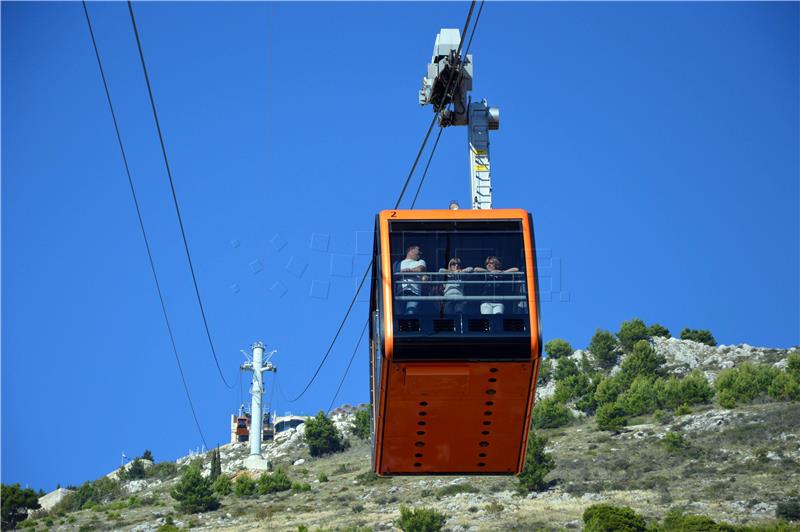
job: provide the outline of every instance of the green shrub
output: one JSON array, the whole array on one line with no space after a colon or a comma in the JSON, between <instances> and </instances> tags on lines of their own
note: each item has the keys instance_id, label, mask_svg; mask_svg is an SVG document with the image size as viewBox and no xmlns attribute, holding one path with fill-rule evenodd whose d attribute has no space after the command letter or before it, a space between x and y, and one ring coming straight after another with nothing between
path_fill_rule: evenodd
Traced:
<instances>
[{"instance_id":1,"label":"green shrub","mask_svg":"<svg viewBox=\"0 0 800 532\"><path fill-rule=\"evenodd\" d=\"M685 340L690 340L710 346L716 346L717 342L709 330L697 330L685 328L680 332L680 339Z\"/></svg>"},{"instance_id":2,"label":"green shrub","mask_svg":"<svg viewBox=\"0 0 800 532\"><path fill-rule=\"evenodd\" d=\"M666 409L673 410L683 403L683 392L681 380L674 375L670 375L669 378L656 378L653 383L654 390L656 394L659 407Z\"/></svg>"},{"instance_id":3,"label":"green shrub","mask_svg":"<svg viewBox=\"0 0 800 532\"><path fill-rule=\"evenodd\" d=\"M555 359L558 358L565 358L571 356L574 351L571 345L566 341L562 339L554 339L544 344L544 348L549 358Z\"/></svg>"},{"instance_id":4,"label":"green shrub","mask_svg":"<svg viewBox=\"0 0 800 532\"><path fill-rule=\"evenodd\" d=\"M417 508L411 509L405 506L400 506L400 518L397 522L398 527L405 532L435 532L443 529L447 519L447 516L433 509L425 508Z\"/></svg>"},{"instance_id":5,"label":"green shrub","mask_svg":"<svg viewBox=\"0 0 800 532\"><path fill-rule=\"evenodd\" d=\"M792 498L778 503L776 509L776 517L780 519L785 519L789 521L800 521L800 499L796 498Z\"/></svg>"},{"instance_id":6,"label":"green shrub","mask_svg":"<svg viewBox=\"0 0 800 532\"><path fill-rule=\"evenodd\" d=\"M292 483L284 471L280 469L272 473L262 473L257 481L258 493L262 495L277 492L290 490L292 487Z\"/></svg>"},{"instance_id":7,"label":"green shrub","mask_svg":"<svg viewBox=\"0 0 800 532\"><path fill-rule=\"evenodd\" d=\"M576 363L571 359L567 358L557 359L554 375L556 382L564 380L570 377L579 375L579 371Z\"/></svg>"},{"instance_id":8,"label":"green shrub","mask_svg":"<svg viewBox=\"0 0 800 532\"><path fill-rule=\"evenodd\" d=\"M597 329L590 342L589 349L601 367L608 369L614 366L616 363L618 355L617 351L618 343L616 339L610 332Z\"/></svg>"},{"instance_id":9,"label":"green shrub","mask_svg":"<svg viewBox=\"0 0 800 532\"><path fill-rule=\"evenodd\" d=\"M686 404L683 404L678 407L675 411L675 415L677 416L681 416L691 414L692 412L691 408Z\"/></svg>"},{"instance_id":10,"label":"green shrub","mask_svg":"<svg viewBox=\"0 0 800 532\"><path fill-rule=\"evenodd\" d=\"M623 361L621 367L623 376L631 381L637 376L655 376L661 373L661 367L666 361L665 357L655 352L647 340L639 340L634 346L632 351Z\"/></svg>"},{"instance_id":11,"label":"green shrub","mask_svg":"<svg viewBox=\"0 0 800 532\"><path fill-rule=\"evenodd\" d=\"M558 401L563 403L575 398L581 398L592 390L590 378L585 373L580 373L576 375L571 375L561 380L557 380L555 391L553 397Z\"/></svg>"},{"instance_id":12,"label":"green shrub","mask_svg":"<svg viewBox=\"0 0 800 532\"><path fill-rule=\"evenodd\" d=\"M653 416L658 423L663 424L667 423L671 421L672 417L669 413L659 409L653 413Z\"/></svg>"},{"instance_id":13,"label":"green shrub","mask_svg":"<svg viewBox=\"0 0 800 532\"><path fill-rule=\"evenodd\" d=\"M596 391L599 383L603 381L606 377L601 373L598 372L591 375L588 386L584 389L583 394L575 403L575 407L588 415L593 415L598 405L596 398Z\"/></svg>"},{"instance_id":14,"label":"green shrub","mask_svg":"<svg viewBox=\"0 0 800 532\"><path fill-rule=\"evenodd\" d=\"M257 484L251 477L245 474L242 474L235 479L234 486L234 492L237 497L247 497L255 495L257 492Z\"/></svg>"},{"instance_id":15,"label":"green shrub","mask_svg":"<svg viewBox=\"0 0 800 532\"><path fill-rule=\"evenodd\" d=\"M671 336L670 331L665 327L661 325L656 323L647 328L648 336L653 337L657 337L670 338Z\"/></svg>"},{"instance_id":16,"label":"green shrub","mask_svg":"<svg viewBox=\"0 0 800 532\"><path fill-rule=\"evenodd\" d=\"M547 475L555 466L553 458L550 454L545 453L545 448L547 443L546 439L531 432L528 438L525 460L523 470L518 477L520 490L524 492L539 491L547 487L544 479Z\"/></svg>"},{"instance_id":17,"label":"green shrub","mask_svg":"<svg viewBox=\"0 0 800 532\"><path fill-rule=\"evenodd\" d=\"M119 472L119 476L121 480L133 480L144 479L146 476L146 471L143 462L139 458L135 458L127 468L123 469Z\"/></svg>"},{"instance_id":18,"label":"green shrub","mask_svg":"<svg viewBox=\"0 0 800 532\"><path fill-rule=\"evenodd\" d=\"M795 352L789 355L787 359L786 372L793 376L796 379L800 380L800 353Z\"/></svg>"},{"instance_id":19,"label":"green shrub","mask_svg":"<svg viewBox=\"0 0 800 532\"><path fill-rule=\"evenodd\" d=\"M87 508L117 499L124 495L119 481L103 477L91 482L86 482L79 487L73 492L66 495L63 500L56 505L51 511L53 513L67 513Z\"/></svg>"},{"instance_id":20,"label":"green shrub","mask_svg":"<svg viewBox=\"0 0 800 532\"><path fill-rule=\"evenodd\" d=\"M329 481L328 477L324 472L320 472L318 476L318 480L320 483L324 483Z\"/></svg>"},{"instance_id":21,"label":"green shrub","mask_svg":"<svg viewBox=\"0 0 800 532\"><path fill-rule=\"evenodd\" d=\"M624 427L627 423L628 418L624 407L617 402L600 405L597 409L595 419L599 430L613 431L617 431Z\"/></svg>"},{"instance_id":22,"label":"green shrub","mask_svg":"<svg viewBox=\"0 0 800 532\"><path fill-rule=\"evenodd\" d=\"M563 404L553 398L547 398L541 400L536 403L531 414L531 426L538 429L562 427L569 424L573 418L571 411Z\"/></svg>"},{"instance_id":23,"label":"green shrub","mask_svg":"<svg viewBox=\"0 0 800 532\"><path fill-rule=\"evenodd\" d=\"M341 432L336 428L331 419L326 416L321 410L314 418L308 419L305 423L305 440L308 445L311 456L317 457L341 451L345 448Z\"/></svg>"},{"instance_id":24,"label":"green shrub","mask_svg":"<svg viewBox=\"0 0 800 532\"><path fill-rule=\"evenodd\" d=\"M661 443L668 451L672 452L676 452L686 448L688 445L684 438L680 433L671 431L666 433L661 441Z\"/></svg>"},{"instance_id":25,"label":"green shrub","mask_svg":"<svg viewBox=\"0 0 800 532\"><path fill-rule=\"evenodd\" d=\"M734 368L726 369L719 373L715 382L715 387L718 393L729 392L736 403L748 403L759 397L767 394L770 386L780 371L770 365L745 362Z\"/></svg>"},{"instance_id":26,"label":"green shrub","mask_svg":"<svg viewBox=\"0 0 800 532\"><path fill-rule=\"evenodd\" d=\"M553 367L553 363L552 359L541 359L539 364L537 380L537 384L541 385L549 381L552 376Z\"/></svg>"},{"instance_id":27,"label":"green shrub","mask_svg":"<svg viewBox=\"0 0 800 532\"><path fill-rule=\"evenodd\" d=\"M717 393L717 397L719 405L724 408L731 409L735 408L736 404L736 398L733 392L729 390L722 390Z\"/></svg>"},{"instance_id":28,"label":"green shrub","mask_svg":"<svg viewBox=\"0 0 800 532\"><path fill-rule=\"evenodd\" d=\"M303 482L292 482L291 485L291 490L298 492L306 492L311 490L311 486L309 483Z\"/></svg>"},{"instance_id":29,"label":"green shrub","mask_svg":"<svg viewBox=\"0 0 800 532\"><path fill-rule=\"evenodd\" d=\"M177 465L173 462L160 462L146 469L148 479L149 478L155 478L163 480L174 478L178 473Z\"/></svg>"},{"instance_id":30,"label":"green shrub","mask_svg":"<svg viewBox=\"0 0 800 532\"><path fill-rule=\"evenodd\" d=\"M370 439L372 435L371 420L372 415L370 407L365 409L361 409L356 412L354 423L352 424L351 429L354 435L363 440Z\"/></svg>"},{"instance_id":31,"label":"green shrub","mask_svg":"<svg viewBox=\"0 0 800 532\"><path fill-rule=\"evenodd\" d=\"M584 374L589 375L593 374L597 370L597 366L596 362L592 353L584 350L581 354L579 362L579 368L580 372Z\"/></svg>"},{"instance_id":32,"label":"green shrub","mask_svg":"<svg viewBox=\"0 0 800 532\"><path fill-rule=\"evenodd\" d=\"M607 504L597 504L588 507L584 512L583 519L585 525L584 532L642 532L646 530L646 523L643 517L640 516L629 507L618 507Z\"/></svg>"},{"instance_id":33,"label":"green shrub","mask_svg":"<svg viewBox=\"0 0 800 532\"><path fill-rule=\"evenodd\" d=\"M619 404L624 408L626 414L630 416L635 416L652 412L655 410L658 403L657 391L654 385L655 378L648 376L640 375L635 378L625 392L618 399Z\"/></svg>"},{"instance_id":34,"label":"green shrub","mask_svg":"<svg viewBox=\"0 0 800 532\"><path fill-rule=\"evenodd\" d=\"M148 449L146 449L142 455L141 458L144 460L148 460L152 462L155 462L152 452Z\"/></svg>"},{"instance_id":35,"label":"green shrub","mask_svg":"<svg viewBox=\"0 0 800 532\"><path fill-rule=\"evenodd\" d=\"M468 483L463 483L461 484L453 484L447 485L437 489L435 493L437 497L445 497L455 495L461 493L478 493L481 491L474 486Z\"/></svg>"},{"instance_id":36,"label":"green shrub","mask_svg":"<svg viewBox=\"0 0 800 532\"><path fill-rule=\"evenodd\" d=\"M714 520L706 516L686 514L677 509L672 509L664 518L663 525L657 529L665 532L721 532L733 529L732 528L719 526Z\"/></svg>"},{"instance_id":37,"label":"green shrub","mask_svg":"<svg viewBox=\"0 0 800 532\"><path fill-rule=\"evenodd\" d=\"M594 395L594 397L598 407L607 404L614 403L622 392L624 391L625 387L621 374L618 374L612 377L603 378L598 381Z\"/></svg>"},{"instance_id":38,"label":"green shrub","mask_svg":"<svg viewBox=\"0 0 800 532\"><path fill-rule=\"evenodd\" d=\"M635 318L632 320L623 322L617 335L618 340L621 347L625 352L630 352L638 341L649 339L648 329L644 322L641 319Z\"/></svg>"},{"instance_id":39,"label":"green shrub","mask_svg":"<svg viewBox=\"0 0 800 532\"><path fill-rule=\"evenodd\" d=\"M694 370L680 380L680 392L682 399L682 404L693 405L710 403L713 398L715 393L713 388L700 370Z\"/></svg>"},{"instance_id":40,"label":"green shrub","mask_svg":"<svg viewBox=\"0 0 800 532\"><path fill-rule=\"evenodd\" d=\"M768 389L768 393L770 397L776 400L791 401L795 401L800 400L800 379L796 378L793 374L785 371L776 374Z\"/></svg>"},{"instance_id":41,"label":"green shrub","mask_svg":"<svg viewBox=\"0 0 800 532\"><path fill-rule=\"evenodd\" d=\"M39 496L34 490L27 488L21 488L19 484L8 485L2 484L0 488L0 493L2 501L2 530L14 529L18 523L26 519L28 510L35 510L41 508L38 502Z\"/></svg>"},{"instance_id":42,"label":"green shrub","mask_svg":"<svg viewBox=\"0 0 800 532\"><path fill-rule=\"evenodd\" d=\"M178 503L175 507L177 511L187 513L196 513L216 510L219 506L219 502L212 491L210 479L202 477L200 469L192 467L185 470L177 484L170 494Z\"/></svg>"},{"instance_id":43,"label":"green shrub","mask_svg":"<svg viewBox=\"0 0 800 532\"><path fill-rule=\"evenodd\" d=\"M230 479L227 475L220 475L213 481L212 488L214 492L221 496L225 496L229 495L232 491L232 483Z\"/></svg>"}]
</instances>

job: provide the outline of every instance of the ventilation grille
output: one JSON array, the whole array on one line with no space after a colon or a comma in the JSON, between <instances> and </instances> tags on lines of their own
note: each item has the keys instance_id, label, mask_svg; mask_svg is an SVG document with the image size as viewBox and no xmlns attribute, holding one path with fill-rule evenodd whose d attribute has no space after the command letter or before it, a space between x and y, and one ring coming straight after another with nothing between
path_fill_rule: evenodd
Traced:
<instances>
[{"instance_id":1,"label":"ventilation grille","mask_svg":"<svg viewBox=\"0 0 800 532\"><path fill-rule=\"evenodd\" d=\"M400 332L420 332L420 323L418 319L400 319L398 324Z\"/></svg>"},{"instance_id":2,"label":"ventilation grille","mask_svg":"<svg viewBox=\"0 0 800 532\"><path fill-rule=\"evenodd\" d=\"M504 319L503 321L504 331L522 332L526 330L525 321L521 319Z\"/></svg>"},{"instance_id":3,"label":"ventilation grille","mask_svg":"<svg viewBox=\"0 0 800 532\"><path fill-rule=\"evenodd\" d=\"M454 320L450 319L434 319L433 322L433 328L435 332L455 332L455 324Z\"/></svg>"},{"instance_id":4,"label":"ventilation grille","mask_svg":"<svg viewBox=\"0 0 800 532\"><path fill-rule=\"evenodd\" d=\"M469 319L468 322L468 328L470 332L486 332L490 331L490 320L486 319Z\"/></svg>"}]
</instances>

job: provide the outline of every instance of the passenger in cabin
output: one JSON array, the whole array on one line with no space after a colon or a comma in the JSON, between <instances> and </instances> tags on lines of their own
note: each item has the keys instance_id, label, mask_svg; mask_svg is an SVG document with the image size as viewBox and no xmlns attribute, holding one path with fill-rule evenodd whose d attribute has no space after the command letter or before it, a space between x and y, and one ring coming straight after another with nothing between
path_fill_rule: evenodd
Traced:
<instances>
[{"instance_id":1,"label":"passenger in cabin","mask_svg":"<svg viewBox=\"0 0 800 532\"><path fill-rule=\"evenodd\" d=\"M427 266L425 261L421 259L422 254L419 245L411 245L406 250L406 258L400 262L400 270L402 273L425 272ZM407 296L418 297L422 295L422 285L418 282L405 282L401 284L400 296ZM405 314L416 314L419 309L419 301L406 301ZM421 275L404 275L402 280L418 280L423 281L427 280L427 276Z\"/></svg>"},{"instance_id":2,"label":"passenger in cabin","mask_svg":"<svg viewBox=\"0 0 800 532\"><path fill-rule=\"evenodd\" d=\"M496 300L491 300L493 296L499 296L510 295L512 291L510 283L496 282L509 280L509 276L504 275L508 273L519 272L518 268L514 267L503 270L501 260L495 256L488 256L485 262L485 268L475 267L473 271L480 272L486 272L486 283L483 289L483 294L490 300L481 304L480 308L481 314L504 314L505 306L503 302Z\"/></svg>"},{"instance_id":3,"label":"passenger in cabin","mask_svg":"<svg viewBox=\"0 0 800 532\"><path fill-rule=\"evenodd\" d=\"M457 313L462 313L466 305L466 301L463 300L464 292L463 276L457 274L462 273L470 273L475 269L471 267L461 269L461 261L459 257L454 257L449 260L447 268L440 268L439 273L446 273L442 287L445 300L452 299L456 301L445 301L443 311L448 314Z\"/></svg>"}]
</instances>

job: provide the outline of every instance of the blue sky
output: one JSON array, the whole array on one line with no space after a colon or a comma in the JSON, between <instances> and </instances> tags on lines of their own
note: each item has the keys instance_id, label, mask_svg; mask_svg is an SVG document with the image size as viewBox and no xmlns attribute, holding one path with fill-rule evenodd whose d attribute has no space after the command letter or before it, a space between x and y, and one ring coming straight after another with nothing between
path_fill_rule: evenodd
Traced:
<instances>
[{"instance_id":1,"label":"blue sky","mask_svg":"<svg viewBox=\"0 0 800 532\"><path fill-rule=\"evenodd\" d=\"M597 327L616 330L622 321L637 316L678 333L682 327L709 328L720 342L782 347L800 344L798 102L798 3L613 3L487 3L472 46L475 65L474 95L501 108L501 128L491 136L495 207L523 207L533 213L539 250L544 338L562 337L582 348ZM211 445L228 441L228 416L238 408L240 351L258 339L279 350L275 359L284 396L299 394L321 358L369 259L374 214L393 205L430 119L430 108L419 108L416 95L439 27L462 27L468 3L145 3L134 7L178 195L213 338L232 390L221 384L202 328L125 3L91 3L90 10L183 364L205 436ZM173 459L200 445L173 359L80 3L4 3L2 7L2 480L48 489L101 476L118 465L122 451L133 457L149 447L158 460ZM452 198L469 205L466 130L445 131L417 206L443 209ZM319 378L304 397L291 405L276 392L272 409L309 413L328 407L368 311L363 296ZM366 343L362 346L336 403L368 401Z\"/></svg>"}]
</instances>

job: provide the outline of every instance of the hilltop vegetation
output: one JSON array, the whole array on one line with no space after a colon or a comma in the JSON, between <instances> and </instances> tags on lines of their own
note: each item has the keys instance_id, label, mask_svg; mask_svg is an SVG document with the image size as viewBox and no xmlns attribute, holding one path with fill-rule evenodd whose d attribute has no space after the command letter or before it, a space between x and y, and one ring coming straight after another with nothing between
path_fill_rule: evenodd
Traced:
<instances>
[{"instance_id":1,"label":"hilltop vegetation","mask_svg":"<svg viewBox=\"0 0 800 532\"><path fill-rule=\"evenodd\" d=\"M631 319L615 333L597 330L587 350L575 350L568 342L551 340L545 350L554 357L542 362L524 473L518 477L376 477L370 470L369 409L342 410L329 417L321 413L300 427L281 433L263 449L274 470L257 474L244 471L242 464L248 452L247 445L228 445L202 456L187 457L173 463L142 460L115 479L105 477L76 488L58 506L16 525L39 530L172 530L188 528L306 530L466 530L583 528L587 530L800 530L800 351L717 346L710 331L687 340L671 339L665 327Z\"/></svg>"}]
</instances>

